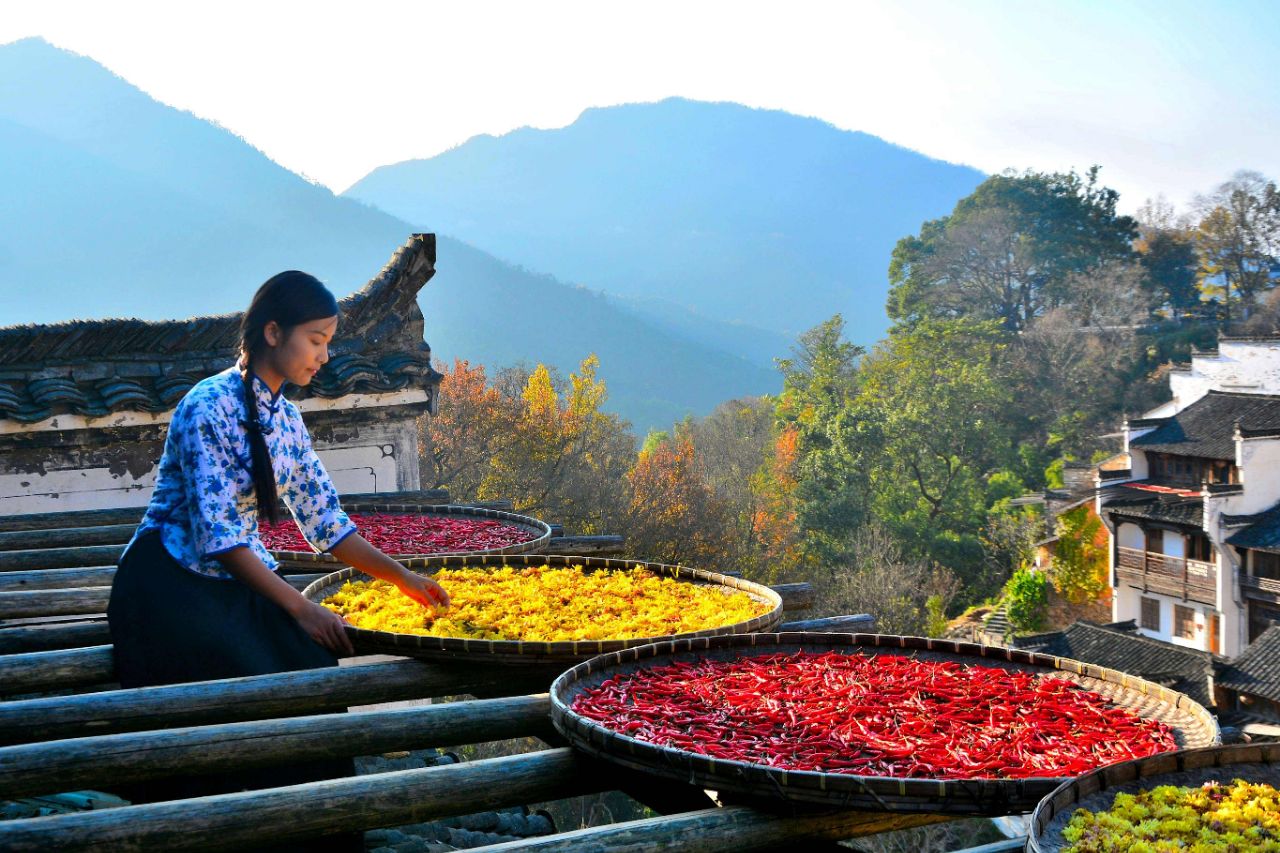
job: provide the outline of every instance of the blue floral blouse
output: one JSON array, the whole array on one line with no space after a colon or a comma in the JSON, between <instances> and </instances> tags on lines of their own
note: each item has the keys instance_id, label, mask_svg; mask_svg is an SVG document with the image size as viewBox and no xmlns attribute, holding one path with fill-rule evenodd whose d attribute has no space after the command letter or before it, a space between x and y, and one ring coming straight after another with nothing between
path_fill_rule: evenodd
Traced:
<instances>
[{"instance_id":1,"label":"blue floral blouse","mask_svg":"<svg viewBox=\"0 0 1280 853\"><path fill-rule=\"evenodd\" d=\"M233 578L214 556L239 547L249 547L273 571L278 565L263 544L258 533L257 500L252 478L243 379L237 366L198 382L177 405L168 432L153 495L134 539L151 530L158 530L169 555L193 572L220 579ZM260 419L276 476L277 490L308 542L319 552L329 551L357 529L342 509L336 491L313 447L297 406L254 376L252 380Z\"/></svg>"}]
</instances>

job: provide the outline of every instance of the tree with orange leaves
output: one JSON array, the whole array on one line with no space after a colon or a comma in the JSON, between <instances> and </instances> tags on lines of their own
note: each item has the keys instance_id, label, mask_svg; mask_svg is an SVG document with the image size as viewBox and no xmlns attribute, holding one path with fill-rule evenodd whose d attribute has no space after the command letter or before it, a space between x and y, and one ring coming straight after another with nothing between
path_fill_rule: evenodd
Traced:
<instances>
[{"instance_id":1,"label":"tree with orange leaves","mask_svg":"<svg viewBox=\"0 0 1280 853\"><path fill-rule=\"evenodd\" d=\"M733 521L727 507L707 483L697 457L694 444L686 430L678 430L675 436L647 442L627 476L630 498L626 526L629 552L642 559L707 568L741 569L733 542Z\"/></svg>"}]
</instances>

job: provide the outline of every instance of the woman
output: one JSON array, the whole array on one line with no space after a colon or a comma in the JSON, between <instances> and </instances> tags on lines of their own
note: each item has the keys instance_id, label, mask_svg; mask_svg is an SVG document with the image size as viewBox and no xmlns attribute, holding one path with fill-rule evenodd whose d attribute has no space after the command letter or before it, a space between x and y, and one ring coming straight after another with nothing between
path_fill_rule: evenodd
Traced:
<instances>
[{"instance_id":1,"label":"woman","mask_svg":"<svg viewBox=\"0 0 1280 853\"><path fill-rule=\"evenodd\" d=\"M177 406L170 425L151 502L117 569L108 610L120 684L133 687L244 676L337 665L336 655L353 653L340 616L306 599L275 572L277 564L258 537L259 516L276 522L281 498L313 547L395 586L425 607L446 608L450 598L437 583L407 570L366 542L341 508L336 491L315 452L296 405L280 395L287 383L306 386L329 358L328 347L338 326L338 305L330 292L311 275L291 270L270 278L257 292L241 323L241 356L237 364L196 384ZM281 784L350 773L350 761L328 768L275 768L180 790L165 782L166 797Z\"/></svg>"}]
</instances>

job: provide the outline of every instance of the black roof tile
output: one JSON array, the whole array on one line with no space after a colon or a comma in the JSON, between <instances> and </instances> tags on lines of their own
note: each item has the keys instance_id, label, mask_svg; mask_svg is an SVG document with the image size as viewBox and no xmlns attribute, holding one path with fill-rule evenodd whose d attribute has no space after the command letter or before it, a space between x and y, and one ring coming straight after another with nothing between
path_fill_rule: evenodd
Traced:
<instances>
[{"instance_id":1,"label":"black roof tile","mask_svg":"<svg viewBox=\"0 0 1280 853\"><path fill-rule=\"evenodd\" d=\"M1200 527L1203 522L1203 497L1156 493L1126 484L1110 488L1106 493L1112 497L1103 505L1103 512L1181 525Z\"/></svg>"},{"instance_id":2,"label":"black roof tile","mask_svg":"<svg viewBox=\"0 0 1280 853\"><path fill-rule=\"evenodd\" d=\"M1235 459L1235 426L1238 421L1244 431L1263 435L1280 428L1280 396L1210 390L1206 395L1173 416L1164 424L1151 432L1131 440L1130 445L1145 450L1181 455L1227 460Z\"/></svg>"},{"instance_id":3,"label":"black roof tile","mask_svg":"<svg viewBox=\"0 0 1280 853\"><path fill-rule=\"evenodd\" d=\"M1280 701L1280 626L1272 626L1265 631L1225 668L1217 680L1219 686L1238 692L1262 697L1275 701Z\"/></svg>"},{"instance_id":4,"label":"black roof tile","mask_svg":"<svg viewBox=\"0 0 1280 853\"><path fill-rule=\"evenodd\" d=\"M1242 548L1280 552L1280 503L1270 509L1249 518L1252 523L1247 527L1237 532L1225 540L1227 544ZM1227 523L1244 520L1244 517L1232 516Z\"/></svg>"},{"instance_id":5,"label":"black roof tile","mask_svg":"<svg viewBox=\"0 0 1280 853\"><path fill-rule=\"evenodd\" d=\"M1211 681L1214 671L1214 657L1210 653L1181 647L1124 630L1083 621L1077 621L1059 633L1035 635L1033 651L1082 661L1128 673L1169 687L1185 694L1208 708L1212 705Z\"/></svg>"},{"instance_id":6,"label":"black roof tile","mask_svg":"<svg viewBox=\"0 0 1280 853\"><path fill-rule=\"evenodd\" d=\"M64 413L95 417L119 411L157 412L171 409L196 382L233 364L238 348L239 313L152 323L129 318L0 328L0 418L31 424ZM412 387L425 389L432 395L442 376L430 367L430 349L423 339L424 320L415 297L435 271L435 235L413 235L377 276L356 293L341 300L342 321L340 333L331 346L333 356L306 389L290 389L290 399L396 391Z\"/></svg>"}]
</instances>

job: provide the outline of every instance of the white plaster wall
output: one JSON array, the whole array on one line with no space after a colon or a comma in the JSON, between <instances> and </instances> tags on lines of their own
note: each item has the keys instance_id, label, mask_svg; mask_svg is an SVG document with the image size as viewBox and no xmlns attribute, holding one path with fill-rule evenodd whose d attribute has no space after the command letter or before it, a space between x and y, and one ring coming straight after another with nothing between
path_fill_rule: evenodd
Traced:
<instances>
[{"instance_id":1,"label":"white plaster wall","mask_svg":"<svg viewBox=\"0 0 1280 853\"><path fill-rule=\"evenodd\" d=\"M1185 557L1186 551L1186 541L1184 536L1177 532L1169 530L1165 530L1162 539L1162 551L1165 555L1180 558Z\"/></svg>"},{"instance_id":2,"label":"white plaster wall","mask_svg":"<svg viewBox=\"0 0 1280 853\"><path fill-rule=\"evenodd\" d=\"M1155 593L1145 593L1124 583L1113 593L1113 617L1115 621L1133 620L1139 627L1139 634L1183 647L1205 650L1209 649L1208 625L1209 621L1208 610L1204 605L1188 602ZM1173 636L1174 614L1175 605L1191 607L1195 614L1196 635L1194 639L1186 639ZM1160 631L1141 628L1141 600L1145 597L1158 601L1160 608Z\"/></svg>"},{"instance_id":3,"label":"white plaster wall","mask_svg":"<svg viewBox=\"0 0 1280 853\"><path fill-rule=\"evenodd\" d=\"M1280 341L1220 341L1217 355L1193 355L1190 372L1177 371L1170 374L1170 384L1175 412L1187 407L1211 390L1240 391L1251 393L1280 394Z\"/></svg>"},{"instance_id":4,"label":"white plaster wall","mask_svg":"<svg viewBox=\"0 0 1280 853\"><path fill-rule=\"evenodd\" d=\"M1121 547L1132 548L1141 550L1145 549L1145 537L1143 531L1138 525L1126 522L1120 524L1117 530L1118 543Z\"/></svg>"},{"instance_id":5,"label":"white plaster wall","mask_svg":"<svg viewBox=\"0 0 1280 853\"><path fill-rule=\"evenodd\" d=\"M100 468L52 471L42 474L0 474L0 515L39 513L141 506L147 503L154 488L156 465L137 478L127 473L115 475L106 467Z\"/></svg>"},{"instance_id":6,"label":"white plaster wall","mask_svg":"<svg viewBox=\"0 0 1280 853\"><path fill-rule=\"evenodd\" d=\"M1269 508L1280 500L1280 438L1247 438L1237 441L1237 463L1240 468L1241 483L1245 488L1238 505L1242 508L1230 510L1243 514L1252 514Z\"/></svg>"},{"instance_id":7,"label":"white plaster wall","mask_svg":"<svg viewBox=\"0 0 1280 853\"><path fill-rule=\"evenodd\" d=\"M0 474L0 515L7 515L142 506L149 502L153 490L159 459L157 455L156 464L138 476L127 473L114 474L107 468L56 470L40 474ZM316 441L316 451L339 493L416 490L420 487L415 427L409 422L405 424L385 424L362 430L360 438L332 446Z\"/></svg>"}]
</instances>

